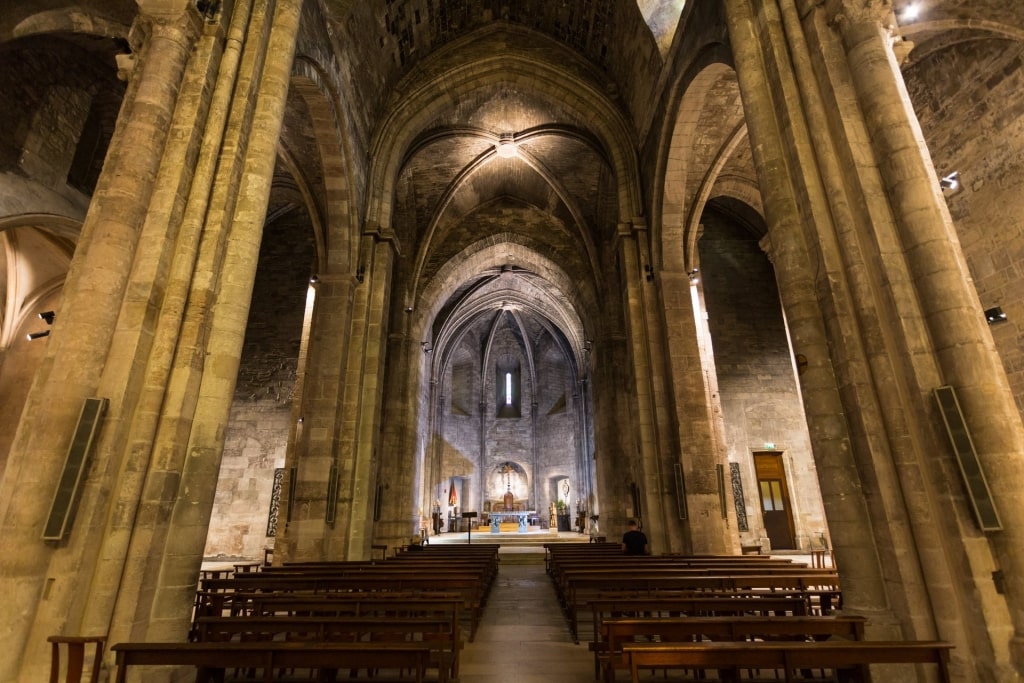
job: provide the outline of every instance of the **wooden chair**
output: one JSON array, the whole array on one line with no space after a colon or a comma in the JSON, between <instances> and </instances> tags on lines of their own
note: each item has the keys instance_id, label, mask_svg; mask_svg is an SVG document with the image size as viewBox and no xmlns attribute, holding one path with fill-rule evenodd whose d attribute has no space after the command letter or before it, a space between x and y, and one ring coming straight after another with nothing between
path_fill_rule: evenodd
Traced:
<instances>
[{"instance_id":1,"label":"wooden chair","mask_svg":"<svg viewBox=\"0 0 1024 683\"><path fill-rule=\"evenodd\" d=\"M85 658L85 651L88 644L95 644L95 654L91 669L91 683L98 683L99 679L106 636L64 636L54 635L47 638L52 647L50 683L59 683L61 670L60 655L61 644L67 647L67 659L64 683L81 683Z\"/></svg>"}]
</instances>

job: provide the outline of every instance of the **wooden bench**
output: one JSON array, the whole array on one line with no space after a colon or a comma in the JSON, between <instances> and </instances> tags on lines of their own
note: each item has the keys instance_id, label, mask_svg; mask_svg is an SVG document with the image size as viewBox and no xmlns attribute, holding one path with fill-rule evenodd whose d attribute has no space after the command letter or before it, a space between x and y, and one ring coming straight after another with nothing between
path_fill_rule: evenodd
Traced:
<instances>
[{"instance_id":1,"label":"wooden bench","mask_svg":"<svg viewBox=\"0 0 1024 683\"><path fill-rule=\"evenodd\" d=\"M430 658L430 647L424 644L400 643L367 643L255 642L156 643L130 642L116 644L111 648L116 654L117 675L116 683L126 683L129 668L144 666L186 666L196 668L196 683L224 681L227 669L262 670L262 680L267 683L284 680L279 671L291 669L320 671L320 680L332 680L337 669L394 670L398 672L394 679L423 683ZM403 675L405 670L411 672L411 677ZM307 675L296 680L310 680ZM248 678L255 682L261 678Z\"/></svg>"},{"instance_id":2,"label":"wooden bench","mask_svg":"<svg viewBox=\"0 0 1024 683\"><path fill-rule=\"evenodd\" d=\"M190 640L199 640L200 622L207 618L281 616L354 617L431 617L442 618L451 623L453 630L460 628L462 596L440 593L312 593L306 592L284 593L247 592L225 593L199 593L200 609L196 612L190 633Z\"/></svg>"},{"instance_id":3,"label":"wooden bench","mask_svg":"<svg viewBox=\"0 0 1024 683\"><path fill-rule=\"evenodd\" d=\"M611 618L603 620L596 640L590 644L595 654L595 676L613 682L616 670L628 670L631 665L623 653L623 647L640 639L655 640L664 644L700 640L724 641L777 640L822 640L832 637L863 641L865 618L859 616L829 617L795 616L770 617L741 616L734 617Z\"/></svg>"},{"instance_id":4,"label":"wooden bench","mask_svg":"<svg viewBox=\"0 0 1024 683\"><path fill-rule=\"evenodd\" d=\"M296 592L351 593L374 593L411 592L418 591L457 594L462 597L464 610L469 617L469 640L473 642L484 604L484 587L479 575L472 572L456 573L425 573L421 571L403 572L369 572L364 574L335 576L328 574L297 574L262 572L229 579L209 580L202 583L202 590L208 594L237 592L292 593Z\"/></svg>"},{"instance_id":5,"label":"wooden bench","mask_svg":"<svg viewBox=\"0 0 1024 683\"><path fill-rule=\"evenodd\" d=\"M704 597L642 598L612 598L593 601L590 606L592 611L592 626L589 646L595 657L595 677L600 677L600 654L606 649L606 645L602 643L605 623L610 620L632 619L671 619L680 617L695 619L723 617L729 619L781 617L806 617L808 613L806 600L799 597L757 597L748 599L718 595Z\"/></svg>"},{"instance_id":6,"label":"wooden bench","mask_svg":"<svg viewBox=\"0 0 1024 683\"><path fill-rule=\"evenodd\" d=\"M203 617L198 620L198 642L244 642L280 640L312 642L401 642L427 646L431 649L430 668L437 668L439 681L457 680L459 673L459 654L462 644L458 621L445 616L409 617L383 616L358 616L330 617L319 616L271 616Z\"/></svg>"},{"instance_id":7,"label":"wooden bench","mask_svg":"<svg viewBox=\"0 0 1024 683\"><path fill-rule=\"evenodd\" d=\"M571 634L578 643L578 613L592 601L613 597L655 598L666 595L704 593L710 595L730 596L763 594L767 597L775 595L796 596L806 599L820 615L829 615L840 598L838 586L830 587L828 581L819 576L811 577L799 575L779 574L748 576L682 576L635 574L578 578L570 584L564 607Z\"/></svg>"},{"instance_id":8,"label":"wooden bench","mask_svg":"<svg viewBox=\"0 0 1024 683\"><path fill-rule=\"evenodd\" d=\"M772 669L783 675L775 680L798 681L798 672L817 669L834 670L839 681L850 683L870 681L869 666L877 664L931 664L937 667L939 680L945 683L950 681L948 666L951 644L937 641L837 641L809 642L748 641L740 642L662 643L628 643L623 645L623 653L630 663L632 683L641 683L640 672L646 669L689 669L699 672L717 671L720 680L739 680L740 670Z\"/></svg>"}]
</instances>

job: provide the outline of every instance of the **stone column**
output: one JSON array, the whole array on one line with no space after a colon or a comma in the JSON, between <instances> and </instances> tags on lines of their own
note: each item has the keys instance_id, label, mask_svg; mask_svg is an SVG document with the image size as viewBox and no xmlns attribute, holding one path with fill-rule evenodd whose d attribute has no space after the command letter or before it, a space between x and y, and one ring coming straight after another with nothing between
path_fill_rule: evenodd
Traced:
<instances>
[{"instance_id":1,"label":"stone column","mask_svg":"<svg viewBox=\"0 0 1024 683\"><path fill-rule=\"evenodd\" d=\"M1002 518L1003 530L989 536L1005 580L1005 595L1014 624L1012 654L1018 671L1024 671L1024 525L1019 518L1024 507L1024 468L1019 457L1024 450L1024 429L977 297L940 187L890 46L892 38L883 27L878 13L854 3L832 3L832 21L839 29L850 65L850 71L876 156L887 161L879 167L921 305L945 382L955 387L983 468L987 471L995 505Z\"/></svg>"},{"instance_id":2,"label":"stone column","mask_svg":"<svg viewBox=\"0 0 1024 683\"><path fill-rule=\"evenodd\" d=\"M330 464L337 447L341 416L339 409L344 391L344 368L348 352L353 301L360 286L350 273L324 273L316 276L316 300L309 340L307 362L302 369L304 379L300 410L303 421L294 441L288 445L286 468L293 473L295 496L287 515L288 522L275 541L275 558L284 561L322 560L322 540L325 533L325 500Z\"/></svg>"},{"instance_id":3,"label":"stone column","mask_svg":"<svg viewBox=\"0 0 1024 683\"><path fill-rule=\"evenodd\" d=\"M728 473L728 460L722 435L718 432L721 408L717 395L713 395L706 383L705 372L699 345L699 331L696 324L689 273L664 270L657 273L666 325L666 353L671 375L671 391L673 395L674 417L678 425L680 448L678 462L682 469L686 492L688 543L685 552L701 554L738 554L740 549L730 478L724 478L727 518L722 518L717 466L721 465Z\"/></svg>"},{"instance_id":4,"label":"stone column","mask_svg":"<svg viewBox=\"0 0 1024 683\"><path fill-rule=\"evenodd\" d=\"M699 520L690 519L684 528L678 514L678 504L674 481L674 465L682 458L677 429L669 410L671 385L667 375L667 341L663 311L659 309L660 274L651 262L645 224L638 220L620 228L620 253L626 298L624 305L636 389L635 422L639 430L639 445L642 480L637 482L642 488L645 527L653 552L685 552L691 540L687 535L697 525L709 524L711 529L708 537L724 538L714 520L702 514ZM694 476L694 489L686 492L695 502L694 508L703 509L708 481L717 516L718 497L713 466L708 477Z\"/></svg>"},{"instance_id":5,"label":"stone column","mask_svg":"<svg viewBox=\"0 0 1024 683\"><path fill-rule=\"evenodd\" d=\"M801 201L807 202L800 172L813 173L813 159L807 157L807 138L798 95L792 91L786 45L778 43L778 27L762 14L771 3L753 3L749 0L726 0L725 8L742 99L772 243L776 276L794 350L808 358L808 366L801 376L801 387L822 493L838 563L842 568L846 606L870 615L874 623L891 623L887 594L876 550L871 516L857 466L844 404L832 362L829 338L817 293L828 285L813 231L811 211L802 212ZM817 217L827 221L827 212Z\"/></svg>"},{"instance_id":6,"label":"stone column","mask_svg":"<svg viewBox=\"0 0 1024 683\"><path fill-rule=\"evenodd\" d=\"M154 514L151 540L143 527L137 552L150 558L150 576L157 577L151 596L139 601L131 594L118 607L124 620L115 620L115 630L127 627L133 614L144 619L144 637L154 640L179 640L187 629L205 541L245 330L262 232L283 119L301 9L301 0L279 0L270 7L257 1L253 9L255 50L250 64L254 98L246 90L248 77L241 79L235 104L252 115L233 119L225 149L240 149L241 167L227 168L214 189L215 209L210 212L200 252L168 392L167 405L154 448L154 465L148 476L145 506Z\"/></svg>"},{"instance_id":7,"label":"stone column","mask_svg":"<svg viewBox=\"0 0 1024 683\"><path fill-rule=\"evenodd\" d=\"M140 250L121 318L129 328L150 332L146 323L154 301L163 299L154 327L146 370L133 379L121 373L108 373L103 382L113 392L137 397L135 412L120 447L123 461L120 483L115 486L112 505L118 512L109 516L99 552L99 563L88 593L82 632L106 632L119 591L130 588L123 582L130 543L163 403L191 281L217 161L225 130L241 52L240 47L249 17L247 2L238 2L225 37L217 24L206 24L204 35L194 52L181 92L164 164L143 230L143 240L154 248ZM138 339L120 334L111 357L131 357ZM141 581L144 567L130 565ZM212 95L207 96L207 85L215 78ZM200 147L193 168L193 146ZM188 196L183 207L181 197Z\"/></svg>"},{"instance_id":8,"label":"stone column","mask_svg":"<svg viewBox=\"0 0 1024 683\"><path fill-rule=\"evenodd\" d=\"M56 321L12 446L0 493L0 529L7 547L18 549L0 556L0 595L11 596L10 613L20 617L7 620L0 632L8 656L0 657L0 680L41 681L48 666L46 636L81 618L82 580L87 580L95 560L95 531L86 521L97 514L101 519L104 501L94 481L86 481L78 514L80 519L70 545L47 545L39 539L83 400L97 395L103 373L117 360L108 357L139 238L154 187L189 53L197 34L193 17L187 14L173 20L153 22L150 31L87 216L66 283ZM121 396L111 394L104 432L112 433L123 416ZM99 462L91 468L100 473L111 463Z\"/></svg>"},{"instance_id":9,"label":"stone column","mask_svg":"<svg viewBox=\"0 0 1024 683\"><path fill-rule=\"evenodd\" d=\"M419 533L421 520L429 517L429 503L423 491L425 471L429 471L431 439L422 441L424 456L417 459L417 425L426 425L425 434L433 434L433 411L431 405L435 400L444 403L444 395L436 396L434 383L416 381L423 377L422 357L430 358L416 340L410 338L408 328L410 322L408 314L400 313L402 317L394 322L407 329L393 332L388 336L387 397L383 410L381 447L377 457L375 483L382 487L383 501L373 503L381 510L381 518L373 523L373 541L390 547L405 546L410 535ZM422 420L421 413L425 408L430 416Z\"/></svg>"},{"instance_id":10,"label":"stone column","mask_svg":"<svg viewBox=\"0 0 1024 683\"><path fill-rule=\"evenodd\" d=\"M364 559L369 557L372 538L372 493L370 484L377 460L376 450L380 442L380 418L382 410L384 387L384 363L387 350L388 315L394 262L397 246L391 231L380 229L364 238L370 243L366 277L366 292L357 298L347 370L345 418L342 448L338 454L339 484L338 522L329 537L331 559Z\"/></svg>"}]
</instances>

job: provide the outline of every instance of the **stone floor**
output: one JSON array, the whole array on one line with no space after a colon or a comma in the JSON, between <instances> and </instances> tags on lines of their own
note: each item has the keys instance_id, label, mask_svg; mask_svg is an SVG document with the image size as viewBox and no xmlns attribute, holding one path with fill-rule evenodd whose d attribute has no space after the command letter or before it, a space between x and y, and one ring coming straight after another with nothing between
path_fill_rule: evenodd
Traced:
<instances>
[{"instance_id":1,"label":"stone floor","mask_svg":"<svg viewBox=\"0 0 1024 683\"><path fill-rule=\"evenodd\" d=\"M462 654L460 683L594 683L593 658L586 643L573 644L567 624L557 603L553 587L544 571L542 551L534 557L520 552L515 562L503 561L495 584L492 589L475 641L467 644Z\"/></svg>"}]
</instances>

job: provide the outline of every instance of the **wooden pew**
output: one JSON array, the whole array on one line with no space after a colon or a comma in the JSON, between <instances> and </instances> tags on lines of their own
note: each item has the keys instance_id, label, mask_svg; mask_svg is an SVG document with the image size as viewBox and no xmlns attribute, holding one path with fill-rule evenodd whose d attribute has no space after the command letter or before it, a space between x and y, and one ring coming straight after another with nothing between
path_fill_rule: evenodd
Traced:
<instances>
[{"instance_id":1,"label":"wooden pew","mask_svg":"<svg viewBox=\"0 0 1024 683\"><path fill-rule=\"evenodd\" d=\"M952 644L935 641L836 641L817 642L782 642L778 641L674 643L628 643L623 645L623 653L630 663L632 683L642 683L640 672L646 669L691 669L697 672L717 671L721 680L739 680L739 670L756 669L773 669L782 673L781 681L797 681L800 670L827 669L836 671L838 679L844 683L867 682L871 681L868 666L878 664L931 664L937 667L939 681L950 682L948 663Z\"/></svg>"},{"instance_id":2,"label":"wooden pew","mask_svg":"<svg viewBox=\"0 0 1024 683\"><path fill-rule=\"evenodd\" d=\"M439 681L457 680L459 673L459 654L462 644L458 621L444 616L409 617L389 616L355 616L331 617L319 615L315 616L261 616L203 617L198 620L198 642L245 642L281 640L311 642L404 642L428 646L431 651L429 668L437 668Z\"/></svg>"},{"instance_id":3,"label":"wooden pew","mask_svg":"<svg viewBox=\"0 0 1024 683\"><path fill-rule=\"evenodd\" d=\"M631 597L607 598L591 601L590 606L592 613L592 627L590 638L592 642L599 640L605 620L623 618L724 617L738 618L746 616L765 617L794 616L801 617L808 616L807 600L803 598L774 596L742 597L717 595L711 596L635 598ZM578 633L574 633L574 638L579 642Z\"/></svg>"},{"instance_id":4,"label":"wooden pew","mask_svg":"<svg viewBox=\"0 0 1024 683\"><path fill-rule=\"evenodd\" d=\"M777 594L791 596L795 595L812 602L820 615L829 615L833 608L833 602L839 600L838 586L830 587L827 581L820 576L807 576L787 574L771 574L751 576L696 576L648 575L643 573L579 578L570 584L564 607L571 634L578 643L578 613L592 601L616 596L646 598L678 594L706 593L710 595L738 596L769 595Z\"/></svg>"},{"instance_id":5,"label":"wooden pew","mask_svg":"<svg viewBox=\"0 0 1024 683\"><path fill-rule=\"evenodd\" d=\"M318 670L322 680L333 680L333 671L359 669L378 670L382 669L409 670L412 677L404 679L423 683L430 658L430 649L428 645L409 643L253 642L158 643L128 642L115 644L112 649L116 654L117 675L115 683L126 683L130 667L149 666L196 667L196 683L223 681L227 669L262 670L265 683L284 680L279 671L292 669Z\"/></svg>"},{"instance_id":6,"label":"wooden pew","mask_svg":"<svg viewBox=\"0 0 1024 683\"><path fill-rule=\"evenodd\" d=\"M738 580L742 577L792 576L808 579L798 587L827 586L831 589L838 589L839 579L835 570L812 569L791 566L781 567L752 567L744 565L718 565L706 567L659 565L648 566L624 564L611 566L594 566L585 568L563 569L558 572L560 580L555 583L556 593L563 602L569 601L573 593L588 584L597 586L602 580L643 579L672 579L690 577L728 577L735 580L730 586L707 584L703 586L695 585L694 589L727 590L745 588ZM809 579L820 579L817 583Z\"/></svg>"},{"instance_id":7,"label":"wooden pew","mask_svg":"<svg viewBox=\"0 0 1024 683\"><path fill-rule=\"evenodd\" d=\"M457 594L462 597L464 609L470 620L469 637L471 643L475 635L484 604L483 585L478 575L471 572L461 573L381 572L347 576L291 574L277 574L262 572L229 579L212 579L202 583L202 590L210 596L218 593L245 592L289 593L293 592L354 593L406 593L418 591Z\"/></svg>"},{"instance_id":8,"label":"wooden pew","mask_svg":"<svg viewBox=\"0 0 1024 683\"><path fill-rule=\"evenodd\" d=\"M858 616L830 617L796 616L771 617L742 616L728 617L611 618L603 621L591 648L595 653L595 676L611 683L615 678L615 670L629 670L630 663L623 653L624 645L644 639L668 643L708 640L718 641L771 640L822 640L833 637L863 641L865 618Z\"/></svg>"},{"instance_id":9,"label":"wooden pew","mask_svg":"<svg viewBox=\"0 0 1024 683\"><path fill-rule=\"evenodd\" d=\"M429 617L442 618L451 623L453 630L460 628L462 596L440 593L312 593L306 592L284 593L250 592L222 593L201 593L199 597L200 608L196 613L190 633L190 641L199 639L199 623L203 618L282 616L350 617Z\"/></svg>"}]
</instances>

